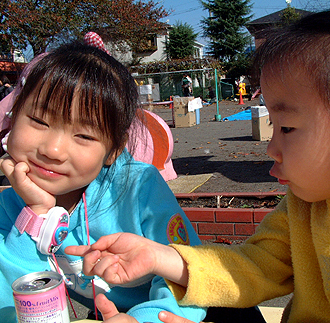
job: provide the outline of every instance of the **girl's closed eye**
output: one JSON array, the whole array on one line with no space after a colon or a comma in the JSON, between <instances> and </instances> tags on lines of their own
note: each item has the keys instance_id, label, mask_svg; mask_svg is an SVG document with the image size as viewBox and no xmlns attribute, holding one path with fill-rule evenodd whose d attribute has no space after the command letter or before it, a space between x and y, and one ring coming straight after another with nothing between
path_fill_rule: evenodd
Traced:
<instances>
[{"instance_id":1,"label":"girl's closed eye","mask_svg":"<svg viewBox=\"0 0 330 323\"><path fill-rule=\"evenodd\" d=\"M28 116L32 122L38 125L42 126L49 127L48 123L41 119L35 116Z\"/></svg>"},{"instance_id":2,"label":"girl's closed eye","mask_svg":"<svg viewBox=\"0 0 330 323\"><path fill-rule=\"evenodd\" d=\"M91 136L92 135L82 134L77 134L76 137L80 138L87 141L93 141L97 140L96 138Z\"/></svg>"}]
</instances>

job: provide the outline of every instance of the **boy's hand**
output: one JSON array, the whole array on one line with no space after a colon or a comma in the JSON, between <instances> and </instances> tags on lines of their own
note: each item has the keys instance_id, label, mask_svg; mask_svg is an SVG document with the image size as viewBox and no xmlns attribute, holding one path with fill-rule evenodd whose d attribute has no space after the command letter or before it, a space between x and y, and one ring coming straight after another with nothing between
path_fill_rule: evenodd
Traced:
<instances>
[{"instance_id":1,"label":"boy's hand","mask_svg":"<svg viewBox=\"0 0 330 323\"><path fill-rule=\"evenodd\" d=\"M131 233L118 233L102 237L91 246L69 246L64 251L68 254L84 257L83 270L85 275L91 276L96 275L103 278L107 282L113 284L123 284L131 282L140 278L148 274L153 274L158 275L173 281L183 286L187 286L188 276L187 265L176 250L170 247Z\"/></svg>"},{"instance_id":2,"label":"boy's hand","mask_svg":"<svg viewBox=\"0 0 330 323\"><path fill-rule=\"evenodd\" d=\"M107 282L113 284L124 284L135 280L153 272L156 261L155 251L155 247L159 244L152 241L134 234L126 233L118 233L116 234L101 237L97 242L90 246L70 246L65 249L65 253L80 256L84 256L84 261L83 268L84 274L89 276L96 275L103 278Z\"/></svg>"},{"instance_id":3,"label":"boy's hand","mask_svg":"<svg viewBox=\"0 0 330 323\"><path fill-rule=\"evenodd\" d=\"M0 168L9 181L11 185L16 192L32 210L34 212L38 215L41 214L46 214L51 208L55 206L56 202L55 197L38 186L33 182L31 180L28 175L29 171L28 165L24 162L17 163L11 158L9 157L4 159L0 159Z\"/></svg>"}]
</instances>

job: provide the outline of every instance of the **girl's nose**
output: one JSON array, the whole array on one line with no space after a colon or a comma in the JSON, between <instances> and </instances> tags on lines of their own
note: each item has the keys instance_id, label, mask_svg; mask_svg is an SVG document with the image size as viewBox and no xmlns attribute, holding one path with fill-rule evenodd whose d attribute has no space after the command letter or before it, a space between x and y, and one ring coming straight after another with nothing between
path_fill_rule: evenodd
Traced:
<instances>
[{"instance_id":1,"label":"girl's nose","mask_svg":"<svg viewBox=\"0 0 330 323\"><path fill-rule=\"evenodd\" d=\"M269 143L267 147L267 155L269 156L277 162L280 163L282 162L282 156L280 148L276 136L275 137L273 133L273 136Z\"/></svg>"},{"instance_id":2,"label":"girl's nose","mask_svg":"<svg viewBox=\"0 0 330 323\"><path fill-rule=\"evenodd\" d=\"M43 141L39 146L38 150L40 154L48 158L48 159L57 160L62 162L66 160L68 156L68 141L66 138L64 133L58 133L52 132L52 133L44 138L43 137Z\"/></svg>"}]
</instances>

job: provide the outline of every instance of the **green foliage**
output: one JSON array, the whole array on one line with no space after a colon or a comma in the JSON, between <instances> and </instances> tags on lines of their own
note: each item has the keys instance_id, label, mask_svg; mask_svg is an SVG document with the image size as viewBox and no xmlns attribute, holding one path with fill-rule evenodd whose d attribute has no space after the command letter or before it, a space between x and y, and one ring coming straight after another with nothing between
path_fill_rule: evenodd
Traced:
<instances>
[{"instance_id":1,"label":"green foliage","mask_svg":"<svg viewBox=\"0 0 330 323\"><path fill-rule=\"evenodd\" d=\"M169 39L166 44L166 53L170 59L180 59L193 57L194 51L194 44L196 40L197 34L198 33L194 33L193 29L188 23L177 22L170 31L169 35Z\"/></svg>"},{"instance_id":2,"label":"green foliage","mask_svg":"<svg viewBox=\"0 0 330 323\"><path fill-rule=\"evenodd\" d=\"M280 18L280 22L279 25L282 26L288 25L292 23L293 23L301 18L301 16L295 9L295 8L289 5L283 11Z\"/></svg>"},{"instance_id":3,"label":"green foliage","mask_svg":"<svg viewBox=\"0 0 330 323\"><path fill-rule=\"evenodd\" d=\"M243 28L250 20L251 7L250 0L209 0L207 1L202 1L203 7L209 11L210 16L202 20L204 35L210 39L209 52L213 57L222 60L230 68L233 63L241 59L239 56L243 53L250 40L250 35L243 31Z\"/></svg>"},{"instance_id":4,"label":"green foliage","mask_svg":"<svg viewBox=\"0 0 330 323\"><path fill-rule=\"evenodd\" d=\"M1 0L0 31L0 36L5 34L11 44L15 47L23 50L27 45L31 45L35 55L44 52L49 44L59 39L63 41L69 38L80 38L88 31L103 31L103 34L112 40L117 41L121 40L127 42L133 50L148 43L146 39L151 33L155 33L164 27L164 23L162 23L158 20L167 16L168 12L161 6L151 0L142 1L126 0Z\"/></svg>"}]
</instances>

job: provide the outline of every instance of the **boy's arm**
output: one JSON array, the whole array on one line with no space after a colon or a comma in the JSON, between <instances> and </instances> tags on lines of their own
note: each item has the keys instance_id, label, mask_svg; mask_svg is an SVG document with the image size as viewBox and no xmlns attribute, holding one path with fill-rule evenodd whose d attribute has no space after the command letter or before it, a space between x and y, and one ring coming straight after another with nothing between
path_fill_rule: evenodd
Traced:
<instances>
[{"instance_id":1,"label":"boy's arm","mask_svg":"<svg viewBox=\"0 0 330 323\"><path fill-rule=\"evenodd\" d=\"M148 274L154 274L165 278L183 286L187 286L188 278L187 264L176 250L170 247L131 233L118 233L101 237L97 242L90 246L70 246L65 249L65 253L84 257L84 273L87 275L96 275L104 278L108 283L115 284L123 284L131 282Z\"/></svg>"}]
</instances>

